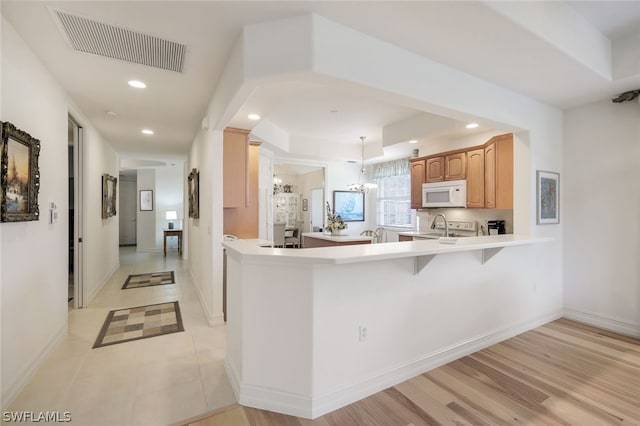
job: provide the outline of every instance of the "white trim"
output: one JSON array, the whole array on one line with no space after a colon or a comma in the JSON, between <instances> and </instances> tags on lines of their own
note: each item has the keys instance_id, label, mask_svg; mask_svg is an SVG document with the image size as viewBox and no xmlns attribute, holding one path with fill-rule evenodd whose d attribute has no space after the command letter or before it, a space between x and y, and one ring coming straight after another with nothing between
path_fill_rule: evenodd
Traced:
<instances>
[{"instance_id":1,"label":"white trim","mask_svg":"<svg viewBox=\"0 0 640 426\"><path fill-rule=\"evenodd\" d=\"M208 324L211 327L224 324L224 318L222 315L218 315L214 316L210 311L205 299L200 289L198 282L195 278L192 270L191 265L188 264L188 269L192 282L197 294L202 309Z\"/></svg>"},{"instance_id":2,"label":"white trim","mask_svg":"<svg viewBox=\"0 0 640 426\"><path fill-rule=\"evenodd\" d=\"M565 307L563 316L568 319L587 324L596 327L612 331L633 337L640 337L640 324L635 324L631 322L619 319L615 319L592 312L587 311L580 309Z\"/></svg>"},{"instance_id":3,"label":"white trim","mask_svg":"<svg viewBox=\"0 0 640 426\"><path fill-rule=\"evenodd\" d=\"M271 389L240 383L228 361L226 363L227 370L234 391L240 404L254 408L265 409L299 417L314 419L328 413L433 369L525 332L562 317L562 310L560 309L534 319L518 324L496 329L481 336L469 339L455 344L384 371L378 373L356 383L335 391L311 399L305 396L286 393Z\"/></svg>"},{"instance_id":4,"label":"white trim","mask_svg":"<svg viewBox=\"0 0 640 426\"><path fill-rule=\"evenodd\" d=\"M225 356L225 369L233 391L237 399L239 399L240 390L239 386L240 386L235 366L233 366L229 358Z\"/></svg>"},{"instance_id":5,"label":"white trim","mask_svg":"<svg viewBox=\"0 0 640 426\"><path fill-rule=\"evenodd\" d=\"M85 307L89 306L94 299L102 288L109 282L113 275L117 272L120 267L119 261L118 264L109 272L105 276L100 283L89 295L85 295L83 306Z\"/></svg>"},{"instance_id":6,"label":"white trim","mask_svg":"<svg viewBox=\"0 0 640 426\"><path fill-rule=\"evenodd\" d=\"M231 385L239 404L255 408L278 412L305 418L310 418L312 411L312 400L306 396L292 394L272 389L267 389L257 386L249 385L240 383L235 366L233 366L228 358L225 359L225 368Z\"/></svg>"},{"instance_id":7,"label":"white trim","mask_svg":"<svg viewBox=\"0 0 640 426\"><path fill-rule=\"evenodd\" d=\"M3 412L13 403L15 399L33 377L37 371L41 368L60 342L67 334L67 317L65 314L65 320L62 325L51 340L46 344L26 366L18 376L19 380L8 386L1 398Z\"/></svg>"}]
</instances>

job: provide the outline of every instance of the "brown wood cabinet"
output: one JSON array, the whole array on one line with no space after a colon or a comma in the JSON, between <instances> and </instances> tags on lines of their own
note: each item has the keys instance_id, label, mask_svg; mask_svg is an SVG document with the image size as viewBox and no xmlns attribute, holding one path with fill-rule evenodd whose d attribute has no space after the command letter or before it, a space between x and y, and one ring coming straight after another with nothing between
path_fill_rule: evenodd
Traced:
<instances>
[{"instance_id":1,"label":"brown wood cabinet","mask_svg":"<svg viewBox=\"0 0 640 426\"><path fill-rule=\"evenodd\" d=\"M411 209L418 209L422 208L422 185L425 181L425 175L426 161L423 157L423 159L414 160L410 160L411 186Z\"/></svg>"},{"instance_id":2,"label":"brown wood cabinet","mask_svg":"<svg viewBox=\"0 0 640 426\"><path fill-rule=\"evenodd\" d=\"M467 152L459 152L452 154L446 155L444 158L445 172L445 176L444 180L448 181L451 180L465 180L467 168L466 170Z\"/></svg>"},{"instance_id":3,"label":"brown wood cabinet","mask_svg":"<svg viewBox=\"0 0 640 426\"><path fill-rule=\"evenodd\" d=\"M429 183L436 182L440 182L445 180L445 159L442 155L441 157L432 157L426 159L426 182Z\"/></svg>"},{"instance_id":4,"label":"brown wood cabinet","mask_svg":"<svg viewBox=\"0 0 640 426\"><path fill-rule=\"evenodd\" d=\"M414 158L410 160L411 170L411 209L422 209L422 183L441 182L447 180L467 180L467 207L476 208L513 209L513 134L504 134L492 138L484 144L464 150L449 151L426 157Z\"/></svg>"},{"instance_id":5,"label":"brown wood cabinet","mask_svg":"<svg viewBox=\"0 0 640 426\"><path fill-rule=\"evenodd\" d=\"M479 147L481 148L471 150L467 152L467 208L485 208L485 168L484 147Z\"/></svg>"},{"instance_id":6,"label":"brown wood cabinet","mask_svg":"<svg viewBox=\"0 0 640 426\"><path fill-rule=\"evenodd\" d=\"M223 208L231 208L244 207L247 205L249 196L248 191L248 160L249 148L248 137L249 131L241 129L231 128L225 128L223 136Z\"/></svg>"},{"instance_id":7,"label":"brown wood cabinet","mask_svg":"<svg viewBox=\"0 0 640 426\"><path fill-rule=\"evenodd\" d=\"M485 144L485 208L508 209L513 209L513 134L507 134L494 137Z\"/></svg>"},{"instance_id":8,"label":"brown wood cabinet","mask_svg":"<svg viewBox=\"0 0 640 426\"><path fill-rule=\"evenodd\" d=\"M259 209L258 204L259 147L260 143L249 142L248 137L249 131L229 128L224 130L223 155L224 160L223 169L223 233L235 235L240 238L258 238Z\"/></svg>"},{"instance_id":9,"label":"brown wood cabinet","mask_svg":"<svg viewBox=\"0 0 640 426\"><path fill-rule=\"evenodd\" d=\"M485 208L495 208L496 204L496 176L495 172L496 164L496 144L492 143L484 148L485 164L485 181L484 185L485 193Z\"/></svg>"}]
</instances>

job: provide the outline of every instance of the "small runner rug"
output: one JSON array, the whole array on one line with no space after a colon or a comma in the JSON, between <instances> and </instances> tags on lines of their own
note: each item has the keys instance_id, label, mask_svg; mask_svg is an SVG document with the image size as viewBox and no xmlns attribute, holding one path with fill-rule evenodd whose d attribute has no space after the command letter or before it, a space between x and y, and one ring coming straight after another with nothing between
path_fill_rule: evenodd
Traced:
<instances>
[{"instance_id":1,"label":"small runner rug","mask_svg":"<svg viewBox=\"0 0 640 426\"><path fill-rule=\"evenodd\" d=\"M167 271L165 272L159 272L139 274L133 275L129 275L127 279L121 289L127 289L151 286L170 284L175 284L174 271Z\"/></svg>"},{"instance_id":2,"label":"small runner rug","mask_svg":"<svg viewBox=\"0 0 640 426\"><path fill-rule=\"evenodd\" d=\"M184 331L179 305L177 301L129 308L110 311L93 346L95 348L172 333Z\"/></svg>"}]
</instances>

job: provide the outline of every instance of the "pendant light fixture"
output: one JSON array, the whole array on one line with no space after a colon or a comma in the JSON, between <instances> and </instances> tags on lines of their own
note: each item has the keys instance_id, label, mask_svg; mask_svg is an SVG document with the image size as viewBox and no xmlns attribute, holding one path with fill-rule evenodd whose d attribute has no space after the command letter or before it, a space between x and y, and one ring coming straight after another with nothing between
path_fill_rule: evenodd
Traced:
<instances>
[{"instance_id":1,"label":"pendant light fixture","mask_svg":"<svg viewBox=\"0 0 640 426\"><path fill-rule=\"evenodd\" d=\"M367 182L366 175L366 171L364 163L364 145L366 137L361 135L361 151L362 155L361 160L361 166L360 173L358 177L357 183L351 184L348 187L349 190L354 191L366 193L370 190L369 189L377 188L377 184L369 182Z\"/></svg>"}]
</instances>

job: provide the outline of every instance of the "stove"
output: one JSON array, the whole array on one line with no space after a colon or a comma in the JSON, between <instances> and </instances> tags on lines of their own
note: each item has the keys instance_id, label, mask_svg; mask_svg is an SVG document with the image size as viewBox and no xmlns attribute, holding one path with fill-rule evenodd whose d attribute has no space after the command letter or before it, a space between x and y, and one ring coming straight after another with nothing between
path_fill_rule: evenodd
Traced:
<instances>
[{"instance_id":1,"label":"stove","mask_svg":"<svg viewBox=\"0 0 640 426\"><path fill-rule=\"evenodd\" d=\"M449 236L454 237L469 237L478 235L478 225L476 221L458 221L452 220L448 221L449 229ZM441 236L444 236L445 226L443 220L438 220L436 223L436 230L439 230Z\"/></svg>"}]
</instances>

